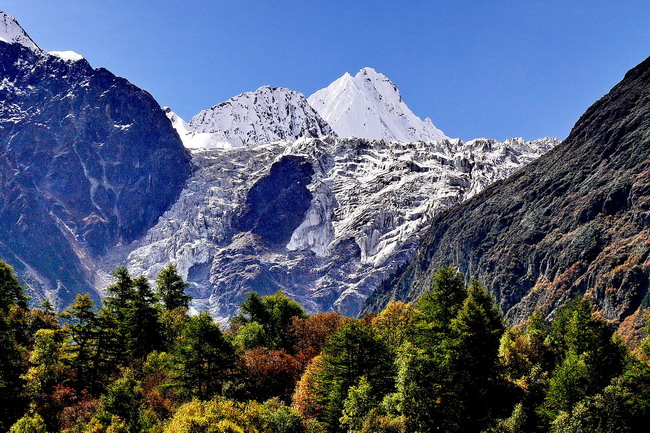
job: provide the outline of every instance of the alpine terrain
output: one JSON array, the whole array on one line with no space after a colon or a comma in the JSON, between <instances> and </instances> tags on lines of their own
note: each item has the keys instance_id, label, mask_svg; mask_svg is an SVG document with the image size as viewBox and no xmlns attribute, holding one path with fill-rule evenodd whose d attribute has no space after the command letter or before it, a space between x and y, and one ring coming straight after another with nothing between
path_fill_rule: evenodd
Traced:
<instances>
[{"instance_id":1,"label":"alpine terrain","mask_svg":"<svg viewBox=\"0 0 650 433\"><path fill-rule=\"evenodd\" d=\"M250 291L270 294L282 289L313 312L333 309L355 316L372 290L410 258L421 233L440 210L470 198L491 183L506 177L558 144L554 138L531 141L478 139L466 142L445 137L429 120L422 121L408 109L392 81L368 67L352 77L348 74L306 100L302 94L283 88L265 86L204 110L186 122L168 108L161 109L149 94L102 69L93 69L79 54L44 51L37 47L12 18L4 14L1 123L3 179L0 255L16 268L36 298L50 297L62 304L93 287L98 294L109 284L111 270L125 263L132 273L153 279L164 266L172 262L189 282L195 308L227 321Z\"/></svg>"},{"instance_id":2,"label":"alpine terrain","mask_svg":"<svg viewBox=\"0 0 650 433\"><path fill-rule=\"evenodd\" d=\"M188 148L218 148L247 146L279 140L294 140L300 137L318 137L335 134L327 123L313 109L302 94L288 89L277 87L263 86L253 92L249 92L238 95L209 109L201 111L187 123L171 111L167 110L170 119Z\"/></svg>"},{"instance_id":3,"label":"alpine terrain","mask_svg":"<svg viewBox=\"0 0 650 433\"><path fill-rule=\"evenodd\" d=\"M327 87L316 92L307 99L315 109L331 126L340 137L358 137L377 140L396 141L433 141L445 138L444 133L435 127L429 118L421 120L406 106L397 87L387 77L368 67L361 69L353 78L348 72Z\"/></svg>"},{"instance_id":4,"label":"alpine terrain","mask_svg":"<svg viewBox=\"0 0 650 433\"><path fill-rule=\"evenodd\" d=\"M650 250L650 58L629 72L607 95L591 106L575 125L567 139L560 145L507 180L496 183L477 196L433 218L414 259L373 294L365 311L378 310L391 299L415 300L429 285L431 272L441 265L456 265L469 277L484 280L512 322L521 322L539 307L547 315L571 299L586 294L594 300L604 317L632 330L641 320L640 309L649 304Z\"/></svg>"},{"instance_id":5,"label":"alpine terrain","mask_svg":"<svg viewBox=\"0 0 650 433\"><path fill-rule=\"evenodd\" d=\"M390 142L328 137L321 139L300 139L294 142L278 142L228 150L195 151L192 157L197 169L176 203L145 236L131 245L133 251L117 250L118 255L109 257L106 272L125 259L122 254L129 253L126 261L133 272L153 277L169 262L175 263L190 282L197 309L209 309L213 315L225 319L235 312L239 304L251 290L267 295L281 289L313 311L336 309L350 315L356 315L365 299L379 283L409 258L418 241L418 235L440 209L462 202L493 182L506 177L554 146L557 140L545 139L529 142L517 138L503 142L481 139L464 142L458 139L433 142Z\"/></svg>"},{"instance_id":6,"label":"alpine terrain","mask_svg":"<svg viewBox=\"0 0 650 433\"><path fill-rule=\"evenodd\" d=\"M143 235L176 200L191 171L189 152L185 149L164 113L149 94L104 69L94 69L77 53L41 50L27 35L13 17L0 12L0 171L0 257L13 266L30 289L36 300L48 296L68 303L79 293L87 292L94 284L96 259L104 255L113 246L131 242Z\"/></svg>"}]
</instances>

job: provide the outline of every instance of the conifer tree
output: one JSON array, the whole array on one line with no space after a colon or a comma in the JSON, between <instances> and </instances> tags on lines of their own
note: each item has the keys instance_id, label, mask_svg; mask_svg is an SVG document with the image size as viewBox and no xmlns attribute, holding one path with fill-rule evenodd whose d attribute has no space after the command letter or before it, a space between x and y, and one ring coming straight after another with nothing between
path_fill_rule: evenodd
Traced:
<instances>
[{"instance_id":1,"label":"conifer tree","mask_svg":"<svg viewBox=\"0 0 650 433\"><path fill-rule=\"evenodd\" d=\"M68 335L71 342L66 346L70 356L66 357L74 373L75 382L80 389L88 388L92 389L96 384L98 380L96 366L96 361L98 349L98 340L99 324L94 308L94 303L88 294L77 296L72 304L59 315L66 323L64 329Z\"/></svg>"},{"instance_id":2,"label":"conifer tree","mask_svg":"<svg viewBox=\"0 0 650 433\"><path fill-rule=\"evenodd\" d=\"M480 431L487 423L490 409L496 406L493 398L498 372L497 365L500 340L505 328L502 316L493 298L482 283L473 279L468 286L466 299L451 322L451 339L442 343L448 365L449 383L452 394L450 419L447 428L453 431Z\"/></svg>"},{"instance_id":3,"label":"conifer tree","mask_svg":"<svg viewBox=\"0 0 650 433\"><path fill-rule=\"evenodd\" d=\"M235 355L234 347L227 341L218 325L205 312L189 319L176 345L174 354L177 362L177 369L175 377L178 385L188 394L203 399L207 399L221 392L222 387L228 378L229 373L234 365Z\"/></svg>"},{"instance_id":4,"label":"conifer tree","mask_svg":"<svg viewBox=\"0 0 650 433\"><path fill-rule=\"evenodd\" d=\"M25 295L24 290L18 281L14 273L13 268L0 260L0 312L6 314L12 306L16 305L22 308L27 308L27 298Z\"/></svg>"},{"instance_id":5,"label":"conifer tree","mask_svg":"<svg viewBox=\"0 0 650 433\"><path fill-rule=\"evenodd\" d=\"M162 343L162 332L159 317L159 312L155 305L157 301L148 281L144 276L136 278L133 282L133 289L132 300L126 305L124 315L124 323L123 327L130 359L134 360L143 358L150 352L160 348Z\"/></svg>"},{"instance_id":6,"label":"conifer tree","mask_svg":"<svg viewBox=\"0 0 650 433\"><path fill-rule=\"evenodd\" d=\"M451 320L456 314L462 305L467 295L463 275L454 267L440 267L434 275L432 279L431 290L423 294L418 302L417 307L424 315L424 319L428 322L432 323L437 327L445 327L449 325Z\"/></svg>"},{"instance_id":7,"label":"conifer tree","mask_svg":"<svg viewBox=\"0 0 650 433\"><path fill-rule=\"evenodd\" d=\"M351 321L331 336L323 351L322 370L318 373L316 389L318 396L319 403L324 406L323 421L330 431L339 431L340 427L339 419L342 413L344 400L348 397L349 389L364 375L372 389L373 396L376 401L380 401L394 386L394 368L389 348L383 340L377 336L369 326L358 321Z\"/></svg>"},{"instance_id":8,"label":"conifer tree","mask_svg":"<svg viewBox=\"0 0 650 433\"><path fill-rule=\"evenodd\" d=\"M25 349L17 337L24 334L26 325L10 320L11 310L27 308L27 300L22 287L15 276L12 268L0 260L0 431L7 431L17 418L24 412L26 401L22 396L24 381L21 377L26 368L22 355Z\"/></svg>"},{"instance_id":9,"label":"conifer tree","mask_svg":"<svg viewBox=\"0 0 650 433\"><path fill-rule=\"evenodd\" d=\"M178 272L176 265L170 264L161 271L156 278L156 293L160 300L164 309L170 311L180 307L187 309L192 298L184 293L189 286L189 283L185 282Z\"/></svg>"}]
</instances>

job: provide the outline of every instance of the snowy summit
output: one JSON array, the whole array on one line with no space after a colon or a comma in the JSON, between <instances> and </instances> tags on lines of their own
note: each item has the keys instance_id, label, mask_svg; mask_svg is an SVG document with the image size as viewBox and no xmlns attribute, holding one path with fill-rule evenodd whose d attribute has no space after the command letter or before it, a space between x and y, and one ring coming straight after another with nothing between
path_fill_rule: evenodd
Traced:
<instances>
[{"instance_id":1,"label":"snowy summit","mask_svg":"<svg viewBox=\"0 0 650 433\"><path fill-rule=\"evenodd\" d=\"M16 43L21 45L33 51L40 51L39 47L34 42L27 34L14 17L0 10L0 41L11 44Z\"/></svg>"},{"instance_id":2,"label":"snowy summit","mask_svg":"<svg viewBox=\"0 0 650 433\"><path fill-rule=\"evenodd\" d=\"M44 54L56 57L64 61L75 62L84 59L81 55L73 51L49 51L40 49L36 43L31 38L20 25L14 17L0 10L0 42L4 42L10 44L18 44L40 55Z\"/></svg>"},{"instance_id":3,"label":"snowy summit","mask_svg":"<svg viewBox=\"0 0 650 433\"><path fill-rule=\"evenodd\" d=\"M281 140L294 140L300 137L320 137L333 134L332 129L309 104L301 93L280 87L263 86L253 92L243 93L197 114L184 126L193 134L212 134L213 143L229 143L234 147L247 146ZM206 147L224 147L214 145Z\"/></svg>"},{"instance_id":4,"label":"snowy summit","mask_svg":"<svg viewBox=\"0 0 650 433\"><path fill-rule=\"evenodd\" d=\"M444 133L435 127L429 118L422 120L412 112L404 102L398 89L387 77L371 68L367 67L360 70L354 77L346 73L327 87L316 92L308 98L308 102L330 125L340 137L357 137L369 139L382 139L388 141L424 141L439 140L445 137Z\"/></svg>"}]
</instances>

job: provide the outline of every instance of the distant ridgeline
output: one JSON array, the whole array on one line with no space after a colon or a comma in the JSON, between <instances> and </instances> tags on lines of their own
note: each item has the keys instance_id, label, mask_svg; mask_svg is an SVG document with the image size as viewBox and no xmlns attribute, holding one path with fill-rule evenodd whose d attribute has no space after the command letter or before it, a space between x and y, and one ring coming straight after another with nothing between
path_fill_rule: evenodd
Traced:
<instances>
[{"instance_id":1,"label":"distant ridgeline","mask_svg":"<svg viewBox=\"0 0 650 433\"><path fill-rule=\"evenodd\" d=\"M266 297L249 293L225 332L205 313L188 315L189 297L184 293L188 285L171 265L158 274L153 288L145 277L133 278L125 268L117 268L100 310L87 295L80 295L58 316L49 303L31 310L11 269L0 261L0 430L14 433L79 432L159 432L358 433L425 432L642 432L650 421L650 336L629 351L613 333L613 328L584 300L576 300L558 309L550 323L538 311L520 327L510 328L483 284L473 279L468 285L456 268L441 268L432 277L431 289L416 303L391 302L380 313L355 320L334 312L307 315L301 305L280 292Z\"/></svg>"}]
</instances>

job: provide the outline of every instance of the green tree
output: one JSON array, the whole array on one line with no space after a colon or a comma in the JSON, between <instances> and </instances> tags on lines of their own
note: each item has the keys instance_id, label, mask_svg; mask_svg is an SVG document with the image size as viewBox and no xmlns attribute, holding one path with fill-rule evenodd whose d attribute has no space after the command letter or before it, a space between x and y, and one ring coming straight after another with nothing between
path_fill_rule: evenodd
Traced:
<instances>
[{"instance_id":1,"label":"green tree","mask_svg":"<svg viewBox=\"0 0 650 433\"><path fill-rule=\"evenodd\" d=\"M584 397L588 395L588 390L590 379L590 371L585 360L584 354L580 355L571 349L560 365L556 369L550 382L550 387L546 399L548 407L555 413L559 411L571 411L574 405Z\"/></svg>"},{"instance_id":2,"label":"green tree","mask_svg":"<svg viewBox=\"0 0 650 433\"><path fill-rule=\"evenodd\" d=\"M12 306L17 305L23 308L27 308L27 298L22 287L16 277L12 267L0 260L0 312L7 314L9 310Z\"/></svg>"},{"instance_id":3,"label":"green tree","mask_svg":"<svg viewBox=\"0 0 650 433\"><path fill-rule=\"evenodd\" d=\"M175 378L179 386L189 394L202 399L209 398L221 392L223 385L228 378L229 373L234 365L235 351L231 343L225 338L218 325L214 323L211 317L205 313L191 317L182 332L174 352L177 362L177 369Z\"/></svg>"},{"instance_id":4,"label":"green tree","mask_svg":"<svg viewBox=\"0 0 650 433\"><path fill-rule=\"evenodd\" d=\"M437 327L444 328L448 326L462 305L467 295L463 276L456 267L440 267L433 276L430 290L422 295L417 304L417 308L423 312L424 318L427 322L432 323Z\"/></svg>"},{"instance_id":5,"label":"green tree","mask_svg":"<svg viewBox=\"0 0 650 433\"><path fill-rule=\"evenodd\" d=\"M441 343L445 355L446 371L450 380L447 383L453 395L448 430L480 431L486 425L495 402L494 396L499 376L497 366L500 340L505 328L502 316L493 299L482 283L473 279L468 286L466 299L451 322L451 337Z\"/></svg>"},{"instance_id":6,"label":"green tree","mask_svg":"<svg viewBox=\"0 0 650 433\"><path fill-rule=\"evenodd\" d=\"M100 406L97 417L104 425L116 424L114 419L118 418L120 424L126 425L129 428L123 431L136 432L141 431L140 414L141 404L141 384L136 378L132 370L127 368L120 377L113 381L107 388L100 401Z\"/></svg>"},{"instance_id":7,"label":"green tree","mask_svg":"<svg viewBox=\"0 0 650 433\"><path fill-rule=\"evenodd\" d=\"M330 337L323 351L322 368L316 379L316 391L319 402L324 408L322 419L327 428L332 431L339 431L340 427L339 419L343 409L343 403L347 396L351 386L355 385L361 377L365 376L372 389L373 397L379 401L388 393L394 389L394 368L389 348L383 340L377 336L371 327L358 321L352 321L347 323L339 330Z\"/></svg>"},{"instance_id":8,"label":"green tree","mask_svg":"<svg viewBox=\"0 0 650 433\"><path fill-rule=\"evenodd\" d=\"M187 309L192 298L185 293L189 285L180 275L175 265L169 264L167 267L163 268L156 278L156 293L162 303L164 309L170 311L180 307Z\"/></svg>"},{"instance_id":9,"label":"green tree","mask_svg":"<svg viewBox=\"0 0 650 433\"><path fill-rule=\"evenodd\" d=\"M17 280L11 267L0 261L0 431L7 431L20 415L24 413L26 401L22 396L24 382L21 376L25 371L26 367L22 353L26 350L20 340L26 340L18 337L27 333L27 324L21 321L12 320L12 313L27 308L27 300L22 287Z\"/></svg>"},{"instance_id":10,"label":"green tree","mask_svg":"<svg viewBox=\"0 0 650 433\"><path fill-rule=\"evenodd\" d=\"M351 387L348 392L348 395L343 404L343 411L340 419L341 427L346 431L350 433L355 433L361 430L366 416L374 408L378 405L377 401L370 384L365 376L362 376L357 385Z\"/></svg>"},{"instance_id":11,"label":"green tree","mask_svg":"<svg viewBox=\"0 0 650 433\"><path fill-rule=\"evenodd\" d=\"M395 416L402 415L408 431L419 432L427 431L436 428L435 420L437 420L438 403L442 394L442 388L440 376L437 370L438 366L425 351L407 342L399 349L396 361L397 368L396 385L396 393L392 397L392 402L385 400L384 404L393 406L388 412Z\"/></svg>"},{"instance_id":12,"label":"green tree","mask_svg":"<svg viewBox=\"0 0 650 433\"><path fill-rule=\"evenodd\" d=\"M552 407L559 410L570 410L569 405L574 404L579 400L573 391L564 388L561 384L568 380L572 380L571 371L581 371L580 387L583 397L596 394L609 384L612 379L622 373L626 361L627 351L620 341L614 338L613 329L601 318L594 311L593 306L589 301L581 299L571 302L560 309L551 324L550 330L546 339L554 351L558 366L551 381L550 398L549 402ZM563 388L567 394L561 395Z\"/></svg>"},{"instance_id":13,"label":"green tree","mask_svg":"<svg viewBox=\"0 0 650 433\"><path fill-rule=\"evenodd\" d=\"M109 285L106 289L108 297L104 299L104 303L109 310L113 311L120 322L124 321L124 318L131 302L135 297L134 282L127 268L122 266L115 269L112 274L114 280L113 284Z\"/></svg>"},{"instance_id":14,"label":"green tree","mask_svg":"<svg viewBox=\"0 0 650 433\"><path fill-rule=\"evenodd\" d=\"M302 318L306 317L304 310L300 304L286 296L282 291L278 291L275 295L260 297L257 293L251 292L240 307L239 315L233 319L233 323L246 324L252 322L257 322L264 330L266 337L267 347L274 349L284 349L289 352L293 352L293 341L291 333L289 330L294 317Z\"/></svg>"},{"instance_id":15,"label":"green tree","mask_svg":"<svg viewBox=\"0 0 650 433\"><path fill-rule=\"evenodd\" d=\"M66 347L69 353L66 359L74 373L75 383L79 389L94 389L98 381L96 359L98 350L97 343L99 325L93 301L87 293L86 295L78 295L71 305L61 313L60 317L66 322L64 329L68 334L70 341Z\"/></svg>"},{"instance_id":16,"label":"green tree","mask_svg":"<svg viewBox=\"0 0 650 433\"><path fill-rule=\"evenodd\" d=\"M30 368L24 377L26 381L26 387L33 400L37 401L50 393L55 385L59 385L63 383L67 375L67 368L65 364L64 342L66 337L65 331L61 329L54 330L50 329L41 329L36 332L34 347L30 355Z\"/></svg>"},{"instance_id":17,"label":"green tree","mask_svg":"<svg viewBox=\"0 0 650 433\"><path fill-rule=\"evenodd\" d=\"M10 433L47 433L47 428L45 422L42 417L38 414L31 415L26 415L19 419L8 431Z\"/></svg>"},{"instance_id":18,"label":"green tree","mask_svg":"<svg viewBox=\"0 0 650 433\"><path fill-rule=\"evenodd\" d=\"M154 350L160 349L162 344L162 332L159 314L156 304L157 300L146 278L142 276L137 278L133 282L133 292L131 301L125 306L124 321L123 326L127 344L127 350L131 359L142 359L149 353Z\"/></svg>"}]
</instances>

